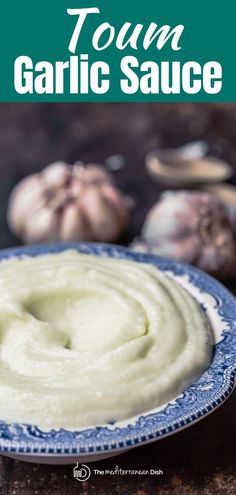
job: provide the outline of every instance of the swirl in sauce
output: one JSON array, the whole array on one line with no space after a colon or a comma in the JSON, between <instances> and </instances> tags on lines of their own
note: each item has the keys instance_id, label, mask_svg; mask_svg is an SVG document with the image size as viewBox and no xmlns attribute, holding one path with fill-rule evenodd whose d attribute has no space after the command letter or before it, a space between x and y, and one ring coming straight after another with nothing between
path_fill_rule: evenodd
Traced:
<instances>
[{"instance_id":1,"label":"swirl in sauce","mask_svg":"<svg viewBox=\"0 0 236 495\"><path fill-rule=\"evenodd\" d=\"M6 261L0 265L0 419L29 423L48 428L64 427L69 428L105 423L112 420L122 420L154 408L175 397L195 381L210 364L212 347L207 321L200 308L191 295L176 282L152 265L124 260L84 255L72 250L57 254L41 255L35 258Z\"/></svg>"}]
</instances>

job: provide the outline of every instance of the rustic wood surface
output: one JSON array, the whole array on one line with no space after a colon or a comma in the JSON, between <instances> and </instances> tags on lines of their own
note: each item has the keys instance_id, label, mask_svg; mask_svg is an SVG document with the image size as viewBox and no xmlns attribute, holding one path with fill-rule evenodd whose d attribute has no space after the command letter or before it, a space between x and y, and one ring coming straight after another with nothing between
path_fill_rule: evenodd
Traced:
<instances>
[{"instance_id":1,"label":"rustic wood surface","mask_svg":"<svg viewBox=\"0 0 236 495\"><path fill-rule=\"evenodd\" d=\"M0 248L20 244L9 232L6 225L6 214L7 200L11 189L18 180L28 173L40 170L50 162L61 159L72 163L76 160L107 162L107 158L119 155L115 160L126 165L114 174L119 186L132 197L135 203L132 214L132 221L129 231L120 242L127 243L138 233L145 214L157 198L160 189L147 175L144 164L145 154L155 147L178 146L195 139L206 140L213 154L227 160L233 165L235 172L232 182L236 182L236 105L224 104L45 104L0 104L0 189L1 197L0 220ZM5 457L0 457L0 495L50 495L186 495L236 495L236 427L235 416L236 396L235 392L223 406L203 421L178 434L155 443L136 449L115 458L89 465L93 473L89 481L81 483L73 479L72 466L43 466L14 461ZM134 476L96 475L93 469L114 469L116 465L124 469L158 469L163 471L163 475ZM226 284L236 295L236 282L232 280Z\"/></svg>"}]
</instances>

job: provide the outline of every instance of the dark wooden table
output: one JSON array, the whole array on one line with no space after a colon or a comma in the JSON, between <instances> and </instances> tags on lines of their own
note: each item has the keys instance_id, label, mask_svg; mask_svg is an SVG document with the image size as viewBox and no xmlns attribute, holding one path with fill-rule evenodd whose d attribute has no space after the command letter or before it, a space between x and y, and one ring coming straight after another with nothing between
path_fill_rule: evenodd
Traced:
<instances>
[{"instance_id":1,"label":"dark wooden table","mask_svg":"<svg viewBox=\"0 0 236 495\"><path fill-rule=\"evenodd\" d=\"M126 166L115 172L115 178L122 189L133 197L135 202L130 230L120 242L127 243L138 233L145 214L157 198L160 190L147 175L144 165L145 154L154 147L177 146L192 140L201 139L208 142L211 153L227 160L233 165L235 172L232 182L236 182L236 105L218 104L67 104L0 104L0 249L20 243L9 233L6 224L6 209L8 196L13 185L26 174L39 170L52 161L62 159L71 163L77 160L104 162L109 156L120 155ZM48 495L159 495L236 495L236 425L235 416L236 396L235 392L226 403L206 419L178 434L149 445L131 451L115 458L90 465L92 473L90 480L83 484L73 479L72 466L43 466L14 461L4 457L0 458L0 495ZM133 476L102 476L94 473L94 469L114 469L116 465L124 469L157 469L163 471L163 475ZM236 294L236 281L225 282Z\"/></svg>"}]
</instances>

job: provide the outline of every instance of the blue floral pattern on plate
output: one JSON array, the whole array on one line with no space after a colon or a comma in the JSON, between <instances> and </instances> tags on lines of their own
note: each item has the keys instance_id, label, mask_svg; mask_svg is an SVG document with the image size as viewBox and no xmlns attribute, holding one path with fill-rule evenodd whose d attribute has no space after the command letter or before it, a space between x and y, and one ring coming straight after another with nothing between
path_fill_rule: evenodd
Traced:
<instances>
[{"instance_id":1,"label":"blue floral pattern on plate","mask_svg":"<svg viewBox=\"0 0 236 495\"><path fill-rule=\"evenodd\" d=\"M97 453L117 451L168 435L179 430L201 418L217 407L229 396L233 389L236 372L236 299L216 280L193 267L174 261L146 254L131 252L124 248L112 245L90 244L69 244L22 247L5 250L0 252L0 261L12 257L37 256L41 254L58 252L73 248L83 253L129 259L138 262L150 263L167 272L175 278L187 276L189 283L202 294L211 296L213 303L213 308L222 323L221 336L220 340L215 346L215 351L211 365L196 383L190 387L174 400L158 409L131 419L126 422L94 427L73 431L62 429L46 431L42 431L37 427L32 425L9 423L0 420L0 450L4 452L32 454L38 455L42 454L67 455L89 453ZM201 306L206 309L203 301Z\"/></svg>"}]
</instances>

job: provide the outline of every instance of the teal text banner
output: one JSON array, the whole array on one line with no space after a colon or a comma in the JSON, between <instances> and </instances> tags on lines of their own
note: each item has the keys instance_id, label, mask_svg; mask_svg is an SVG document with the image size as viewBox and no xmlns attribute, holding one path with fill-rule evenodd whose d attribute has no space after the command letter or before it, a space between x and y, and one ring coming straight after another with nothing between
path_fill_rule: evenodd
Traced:
<instances>
[{"instance_id":1,"label":"teal text banner","mask_svg":"<svg viewBox=\"0 0 236 495\"><path fill-rule=\"evenodd\" d=\"M221 2L207 0L169 0L161 2L157 0L132 1L122 0L34 0L4 0L1 5L0 28L0 101L76 101L236 101L235 36L235 4L233 0Z\"/></svg>"}]
</instances>

